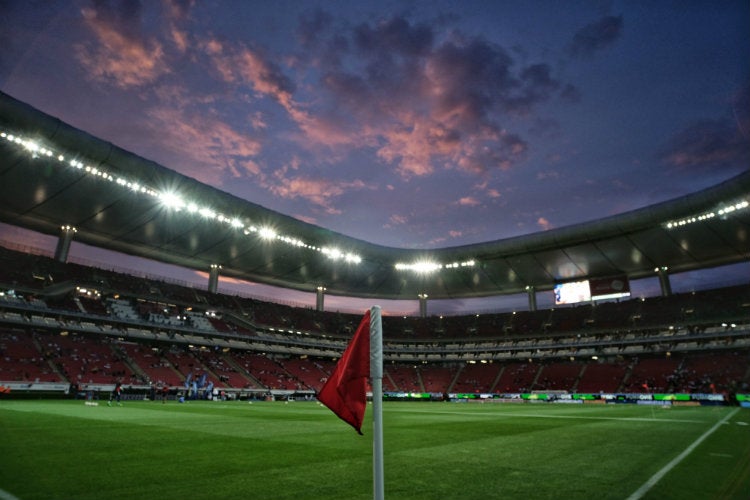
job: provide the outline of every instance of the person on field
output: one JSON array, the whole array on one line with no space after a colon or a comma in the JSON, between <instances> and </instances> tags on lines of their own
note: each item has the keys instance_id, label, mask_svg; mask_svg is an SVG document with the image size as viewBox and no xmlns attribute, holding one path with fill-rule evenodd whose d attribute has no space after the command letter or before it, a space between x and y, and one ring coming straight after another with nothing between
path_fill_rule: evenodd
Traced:
<instances>
[{"instance_id":1,"label":"person on field","mask_svg":"<svg viewBox=\"0 0 750 500\"><path fill-rule=\"evenodd\" d=\"M121 400L122 384L119 382L117 382L113 392L110 395L110 399L108 402L108 406L112 405L113 398L115 400L118 406L122 406Z\"/></svg>"}]
</instances>

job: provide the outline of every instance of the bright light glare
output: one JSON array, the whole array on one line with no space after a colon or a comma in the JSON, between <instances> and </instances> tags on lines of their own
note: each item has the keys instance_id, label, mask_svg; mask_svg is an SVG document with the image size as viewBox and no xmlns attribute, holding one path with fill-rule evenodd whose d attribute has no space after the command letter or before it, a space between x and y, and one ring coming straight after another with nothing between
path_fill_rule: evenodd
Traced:
<instances>
[{"instance_id":1,"label":"bright light glare","mask_svg":"<svg viewBox=\"0 0 750 500\"><path fill-rule=\"evenodd\" d=\"M273 229L266 227L264 227L259 229L259 233L260 237L264 239L271 240L276 238L277 234Z\"/></svg>"},{"instance_id":2,"label":"bright light glare","mask_svg":"<svg viewBox=\"0 0 750 500\"><path fill-rule=\"evenodd\" d=\"M170 192L163 192L159 194L159 198L162 204L169 208L179 210L185 207L185 203L180 196L174 193Z\"/></svg>"},{"instance_id":3,"label":"bright light glare","mask_svg":"<svg viewBox=\"0 0 750 500\"><path fill-rule=\"evenodd\" d=\"M442 265L434 262L426 261L422 261L409 264L399 263L395 266L397 270L409 270L414 271L420 273L429 273L434 272L442 268Z\"/></svg>"},{"instance_id":4,"label":"bright light glare","mask_svg":"<svg viewBox=\"0 0 750 500\"><path fill-rule=\"evenodd\" d=\"M340 250L336 248L322 248L321 251L323 253L333 260L343 260L350 263L361 263L361 257L355 254L351 253L345 253Z\"/></svg>"},{"instance_id":5,"label":"bright light glare","mask_svg":"<svg viewBox=\"0 0 750 500\"><path fill-rule=\"evenodd\" d=\"M474 259L462 262L454 262L445 264L429 261L420 261L410 264L402 263L398 263L394 266L397 270L412 271L418 273L428 274L443 269L455 269L469 267L473 267L475 263Z\"/></svg>"},{"instance_id":6,"label":"bright light glare","mask_svg":"<svg viewBox=\"0 0 750 500\"><path fill-rule=\"evenodd\" d=\"M212 219L216 217L216 213L211 210L207 208L201 208L198 212L199 212L199 214L208 219Z\"/></svg>"}]
</instances>

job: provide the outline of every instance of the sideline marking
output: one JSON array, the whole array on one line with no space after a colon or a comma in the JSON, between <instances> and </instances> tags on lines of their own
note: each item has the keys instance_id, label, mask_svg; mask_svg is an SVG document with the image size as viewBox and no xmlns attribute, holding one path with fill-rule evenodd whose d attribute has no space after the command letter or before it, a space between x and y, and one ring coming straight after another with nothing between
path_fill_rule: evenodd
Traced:
<instances>
[{"instance_id":1,"label":"sideline marking","mask_svg":"<svg viewBox=\"0 0 750 500\"><path fill-rule=\"evenodd\" d=\"M626 500L638 500L645 494L665 476L669 472L694 450L703 441L739 411L739 407L735 409L697 439L680 454L656 473Z\"/></svg>"},{"instance_id":2,"label":"sideline marking","mask_svg":"<svg viewBox=\"0 0 750 500\"><path fill-rule=\"evenodd\" d=\"M554 415L527 413L500 413L488 411L477 411L469 413L455 411L441 410L435 411L431 410L421 411L398 409L391 408L386 411L393 412L422 414L426 413L431 414L438 414L457 415L470 417L475 416L479 417L490 416L504 418L524 417L529 418L556 419L606 420L642 422L687 423L694 423L702 424L707 423L702 420L688 419L631 417L588 416L571 414L567 415Z\"/></svg>"},{"instance_id":3,"label":"sideline marking","mask_svg":"<svg viewBox=\"0 0 750 500\"><path fill-rule=\"evenodd\" d=\"M1 489L0 490L0 499L5 500L20 500L19 498Z\"/></svg>"}]
</instances>

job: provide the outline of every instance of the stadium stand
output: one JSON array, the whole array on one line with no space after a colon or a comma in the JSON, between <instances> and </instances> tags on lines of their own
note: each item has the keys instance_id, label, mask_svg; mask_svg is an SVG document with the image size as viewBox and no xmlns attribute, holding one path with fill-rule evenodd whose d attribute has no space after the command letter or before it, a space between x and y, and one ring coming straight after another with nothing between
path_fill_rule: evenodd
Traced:
<instances>
[{"instance_id":1,"label":"stadium stand","mask_svg":"<svg viewBox=\"0 0 750 500\"><path fill-rule=\"evenodd\" d=\"M223 295L71 263L0 247L0 382L92 384L165 385L180 389L188 378L205 377L221 389L262 393L278 391L313 394L321 388L361 318L356 315L300 308L235 296ZM750 379L750 285L646 299L641 298L535 311L424 318L385 316L383 320L386 354L384 390L438 394L549 391L588 393L631 392L688 392L721 393L747 390Z\"/></svg>"}]
</instances>

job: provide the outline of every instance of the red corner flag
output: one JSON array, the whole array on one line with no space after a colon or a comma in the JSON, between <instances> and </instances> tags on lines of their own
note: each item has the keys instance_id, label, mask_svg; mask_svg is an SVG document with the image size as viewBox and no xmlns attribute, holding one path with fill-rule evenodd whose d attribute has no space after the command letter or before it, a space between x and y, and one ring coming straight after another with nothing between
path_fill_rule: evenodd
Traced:
<instances>
[{"instance_id":1,"label":"red corner flag","mask_svg":"<svg viewBox=\"0 0 750 500\"><path fill-rule=\"evenodd\" d=\"M340 418L351 425L360 435L366 406L366 385L370 372L370 309L365 314L351 342L342 355L333 372L319 393L318 400L334 412Z\"/></svg>"}]
</instances>

